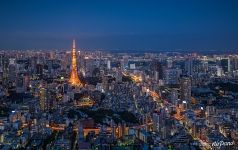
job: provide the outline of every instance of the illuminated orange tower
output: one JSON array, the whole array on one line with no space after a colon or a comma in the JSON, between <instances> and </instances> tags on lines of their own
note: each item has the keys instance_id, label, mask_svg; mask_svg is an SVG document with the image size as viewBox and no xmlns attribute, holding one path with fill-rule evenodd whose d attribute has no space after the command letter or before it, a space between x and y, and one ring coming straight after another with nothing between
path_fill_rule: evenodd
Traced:
<instances>
[{"instance_id":1,"label":"illuminated orange tower","mask_svg":"<svg viewBox=\"0 0 238 150\"><path fill-rule=\"evenodd\" d=\"M81 88L82 84L78 76L77 67L77 63L76 59L77 61L76 52L76 47L75 40L73 40L72 56L71 67L71 72L69 82L72 86L80 86Z\"/></svg>"}]
</instances>

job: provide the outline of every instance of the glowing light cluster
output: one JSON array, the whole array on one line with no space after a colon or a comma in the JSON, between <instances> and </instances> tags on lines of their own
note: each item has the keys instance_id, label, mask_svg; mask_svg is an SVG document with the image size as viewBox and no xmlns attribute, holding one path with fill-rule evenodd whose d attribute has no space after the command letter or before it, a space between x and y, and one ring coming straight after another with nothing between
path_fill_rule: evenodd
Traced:
<instances>
[{"instance_id":1,"label":"glowing light cluster","mask_svg":"<svg viewBox=\"0 0 238 150\"><path fill-rule=\"evenodd\" d=\"M141 76L133 75L131 77L134 82L141 82L142 80Z\"/></svg>"}]
</instances>

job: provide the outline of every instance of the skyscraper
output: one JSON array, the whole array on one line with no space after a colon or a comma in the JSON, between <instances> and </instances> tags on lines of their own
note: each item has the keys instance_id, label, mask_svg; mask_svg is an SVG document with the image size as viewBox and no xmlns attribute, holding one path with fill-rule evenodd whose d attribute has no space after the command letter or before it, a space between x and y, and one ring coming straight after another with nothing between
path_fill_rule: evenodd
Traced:
<instances>
[{"instance_id":1,"label":"skyscraper","mask_svg":"<svg viewBox=\"0 0 238 150\"><path fill-rule=\"evenodd\" d=\"M42 111L46 111L46 93L47 91L45 87L41 87L40 89L39 96L40 100L39 98L40 102L40 108Z\"/></svg>"},{"instance_id":2,"label":"skyscraper","mask_svg":"<svg viewBox=\"0 0 238 150\"><path fill-rule=\"evenodd\" d=\"M189 57L185 62L185 71L188 76L194 75L193 74L193 60L190 55Z\"/></svg>"},{"instance_id":3,"label":"skyscraper","mask_svg":"<svg viewBox=\"0 0 238 150\"><path fill-rule=\"evenodd\" d=\"M185 76L181 78L180 89L181 87L181 97L182 101L186 102L190 108L191 98L191 79L189 77Z\"/></svg>"},{"instance_id":4,"label":"skyscraper","mask_svg":"<svg viewBox=\"0 0 238 150\"><path fill-rule=\"evenodd\" d=\"M82 85L82 84L78 76L77 67L77 60L76 51L76 47L75 40L73 40L72 56L71 65L71 72L70 76L69 83L73 86L81 87Z\"/></svg>"},{"instance_id":5,"label":"skyscraper","mask_svg":"<svg viewBox=\"0 0 238 150\"><path fill-rule=\"evenodd\" d=\"M152 62L151 69L152 69L154 73L154 77L156 81L159 80L163 79L163 67L161 63L162 62L157 61L159 60L155 60Z\"/></svg>"},{"instance_id":6,"label":"skyscraper","mask_svg":"<svg viewBox=\"0 0 238 150\"><path fill-rule=\"evenodd\" d=\"M230 63L230 59L229 58L225 58L221 60L221 66L225 74L226 73L231 71Z\"/></svg>"}]
</instances>

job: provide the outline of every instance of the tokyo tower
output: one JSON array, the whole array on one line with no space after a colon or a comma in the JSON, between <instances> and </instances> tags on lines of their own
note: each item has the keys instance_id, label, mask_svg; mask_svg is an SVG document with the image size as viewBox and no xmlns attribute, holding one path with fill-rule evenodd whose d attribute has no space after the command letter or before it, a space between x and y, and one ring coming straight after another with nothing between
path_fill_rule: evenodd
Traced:
<instances>
[{"instance_id":1,"label":"tokyo tower","mask_svg":"<svg viewBox=\"0 0 238 150\"><path fill-rule=\"evenodd\" d=\"M72 56L71 67L71 72L69 80L69 83L73 86L82 87L82 84L78 76L77 67L77 60L76 51L76 47L75 40L73 40Z\"/></svg>"}]
</instances>

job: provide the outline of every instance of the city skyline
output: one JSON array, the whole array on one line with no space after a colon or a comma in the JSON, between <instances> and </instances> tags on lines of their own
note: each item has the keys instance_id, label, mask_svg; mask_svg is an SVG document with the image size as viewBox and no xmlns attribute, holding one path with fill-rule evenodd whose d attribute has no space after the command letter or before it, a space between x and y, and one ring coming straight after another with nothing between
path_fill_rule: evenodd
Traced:
<instances>
[{"instance_id":1,"label":"city skyline","mask_svg":"<svg viewBox=\"0 0 238 150\"><path fill-rule=\"evenodd\" d=\"M200 150L227 149L237 149L238 145L238 69L238 54L229 55L216 53L212 55L206 55L198 53L158 53L143 53L139 54L127 53L114 53L103 51L77 51L76 41L72 40L71 51L63 51L59 50L47 51L28 50L0 51L0 149L65 149L80 150L85 149L100 150L133 149L137 150L160 149L183 150L196 149Z\"/></svg>"},{"instance_id":2,"label":"city skyline","mask_svg":"<svg viewBox=\"0 0 238 150\"><path fill-rule=\"evenodd\" d=\"M0 7L0 150L7 150L170 150L238 150L238 18L238 0L198 0L114 0L67 0L0 0Z\"/></svg>"},{"instance_id":3,"label":"city skyline","mask_svg":"<svg viewBox=\"0 0 238 150\"><path fill-rule=\"evenodd\" d=\"M208 50L237 50L238 46L238 22L236 18L238 17L237 0L227 1L185 1L148 1L117 1L113 2L109 1L94 1L90 2L78 1L73 1L69 2L63 1L18 1L13 0L11 1L1 1L0 18L0 22L1 26L0 31L0 49L65 49L70 47L68 43L75 37L79 42L78 47L84 49L128 50L151 50L155 51L178 50L199 50L203 51Z\"/></svg>"}]
</instances>

